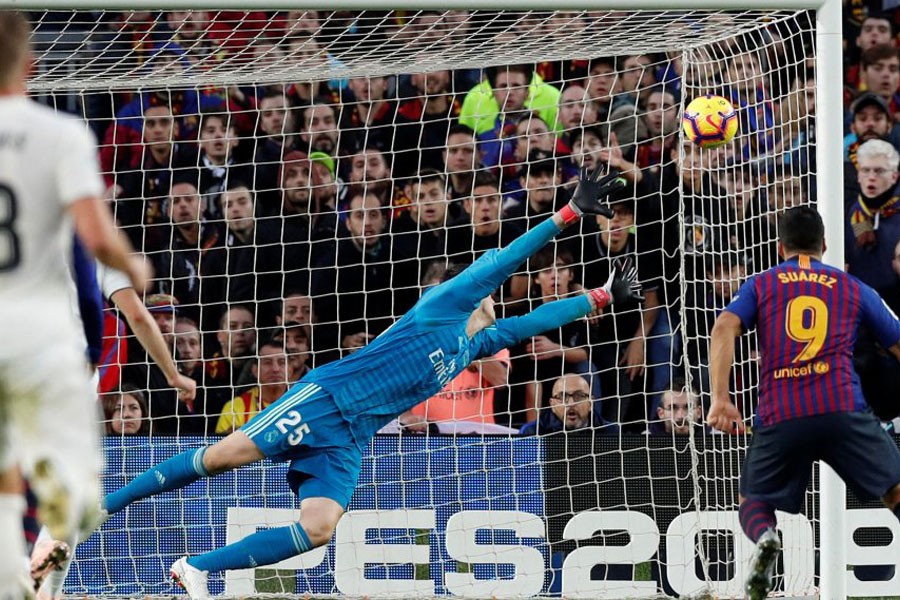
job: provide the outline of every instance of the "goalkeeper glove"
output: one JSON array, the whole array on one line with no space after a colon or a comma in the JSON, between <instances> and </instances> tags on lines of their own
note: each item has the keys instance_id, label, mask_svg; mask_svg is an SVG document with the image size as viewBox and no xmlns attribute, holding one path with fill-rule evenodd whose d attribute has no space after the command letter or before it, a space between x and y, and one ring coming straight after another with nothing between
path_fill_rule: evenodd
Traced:
<instances>
[{"instance_id":1,"label":"goalkeeper glove","mask_svg":"<svg viewBox=\"0 0 900 600\"><path fill-rule=\"evenodd\" d=\"M641 285L637 276L637 270L631 259L617 261L605 285L589 292L595 302L597 308L603 308L614 303L620 305L634 301L643 302L644 298Z\"/></svg>"},{"instance_id":2,"label":"goalkeeper glove","mask_svg":"<svg viewBox=\"0 0 900 600\"><path fill-rule=\"evenodd\" d=\"M580 172L579 182L571 200L567 206L563 216L566 223L570 223L584 214L599 214L611 219L614 214L604 199L610 194L625 187L627 181L620 176L620 171L612 168L606 176L600 177L601 167L597 167L591 171L584 167Z\"/></svg>"}]
</instances>

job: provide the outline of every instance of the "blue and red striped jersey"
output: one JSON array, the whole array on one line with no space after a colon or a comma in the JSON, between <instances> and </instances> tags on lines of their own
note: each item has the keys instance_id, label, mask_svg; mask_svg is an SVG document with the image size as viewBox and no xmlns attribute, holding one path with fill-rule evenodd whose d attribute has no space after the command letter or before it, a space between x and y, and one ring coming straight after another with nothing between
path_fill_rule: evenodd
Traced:
<instances>
[{"instance_id":1,"label":"blue and red striped jersey","mask_svg":"<svg viewBox=\"0 0 900 600\"><path fill-rule=\"evenodd\" d=\"M760 359L760 384L756 423L763 426L794 418L833 412L863 411L867 409L858 378L852 364L852 354L860 324L869 326L885 349L900 341L900 322L874 290L845 272L805 255L798 255L747 280L726 309L739 317L745 329L757 328Z\"/></svg>"}]
</instances>

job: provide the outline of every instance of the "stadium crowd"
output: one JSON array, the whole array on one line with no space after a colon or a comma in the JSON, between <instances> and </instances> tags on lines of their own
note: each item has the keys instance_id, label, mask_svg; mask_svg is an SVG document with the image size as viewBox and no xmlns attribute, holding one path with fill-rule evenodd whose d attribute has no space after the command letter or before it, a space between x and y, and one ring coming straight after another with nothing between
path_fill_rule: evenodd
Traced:
<instances>
[{"instance_id":1,"label":"stadium crowd","mask_svg":"<svg viewBox=\"0 0 900 600\"><path fill-rule=\"evenodd\" d=\"M567 202L580 167L619 168L629 185L610 199L615 216L586 220L532 260L498 292L504 315L524 314L542 303L605 283L613 258L634 257L647 298L642 306L619 307L473 364L438 395L400 418L399 427L425 432L428 423L473 421L489 428L536 433L596 427L599 432L686 434L708 398L708 338L713 321L746 276L778 262L774 225L780 210L815 200L815 93L811 34L778 22L754 42L737 38L715 48L715 61L684 66L679 55L644 54L445 71L292 83L85 93L80 109L101 142L100 159L116 221L154 266L155 279L145 301L182 373L198 382L198 395L191 403L180 402L162 371L109 308L100 374L109 434L224 434L248 421L312 368L355 351L390 326L429 287L489 249L505 245ZM852 3L846 11L845 207L848 268L900 311L900 197L897 192L900 139L900 59L897 11L884 13ZM151 75L210 68L223 60L267 61L300 54L340 67L343 35L358 24L351 13L248 13L166 12L105 13L88 41L95 60L143 65ZM741 115L739 141L711 151L679 144L680 104L704 92L728 97ZM466 21L467 11L426 12L389 21L385 35L422 35ZM865 383L883 374L881 349L862 338L858 360ZM744 415L752 413L754 383L745 367L738 372ZM755 357L749 342L737 354L744 366Z\"/></svg>"}]
</instances>

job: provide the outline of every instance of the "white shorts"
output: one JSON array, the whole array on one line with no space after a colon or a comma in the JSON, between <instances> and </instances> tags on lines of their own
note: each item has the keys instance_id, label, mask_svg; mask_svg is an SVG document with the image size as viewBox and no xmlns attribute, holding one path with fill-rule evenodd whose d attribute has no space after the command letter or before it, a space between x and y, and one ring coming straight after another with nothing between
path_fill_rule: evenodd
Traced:
<instances>
[{"instance_id":1,"label":"white shorts","mask_svg":"<svg viewBox=\"0 0 900 600\"><path fill-rule=\"evenodd\" d=\"M6 469L18 465L27 479L32 476L36 465L43 463L50 466L54 478L70 497L72 526L77 525L87 511L96 510L99 499L99 475L102 465L98 439L100 430L95 389L91 385L87 361L73 322L66 314L53 319L46 311L39 323L29 319L13 321L3 316L3 325L9 327L0 341L0 468Z\"/></svg>"}]
</instances>

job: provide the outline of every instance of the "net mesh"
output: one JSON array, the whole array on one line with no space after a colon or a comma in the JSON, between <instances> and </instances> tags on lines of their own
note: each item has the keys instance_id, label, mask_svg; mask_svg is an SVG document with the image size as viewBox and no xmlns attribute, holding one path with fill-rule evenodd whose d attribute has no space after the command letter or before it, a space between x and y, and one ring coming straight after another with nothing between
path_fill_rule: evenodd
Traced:
<instances>
[{"instance_id":1,"label":"net mesh","mask_svg":"<svg viewBox=\"0 0 900 600\"><path fill-rule=\"evenodd\" d=\"M122 321L111 320L100 387L107 393L128 382L146 406L137 439L122 434L121 395L107 394L107 492L153 464L242 424L311 368L347 355L380 333L442 275L448 262L465 265L486 250L505 245L569 199L580 166L611 165L624 170L629 186L615 199L613 219L587 219L525 265L498 293L500 315L520 315L560 296L604 284L614 257L633 256L649 298L642 309L629 307L534 338L484 362L377 436L366 453L357 494L328 549L266 569L212 576L211 591L240 597L259 593L368 595L388 592L481 597L551 595L610 597L741 593L749 550L736 517L737 480L746 437L709 436L697 419L709 402L708 359L711 322L745 278L774 264L775 216L787 206L814 201L814 15L791 11L518 12L462 11L248 13L193 11L164 13L50 12L33 15L38 66L29 89L48 104L83 116L101 141L100 160L118 223L156 268L155 285L146 299L182 372L199 383L195 402L182 403ZM264 463L132 506L80 547L66 589L71 594L138 595L167 593L166 568L183 553L198 554L297 516L283 467ZM702 150L682 139L680 112L692 98L711 93L727 96L741 115L738 137L718 149ZM786 522L786 560L777 589L796 596L814 590L812 513ZM754 413L756 339L750 334L741 338L733 386L745 417ZM561 374L582 376L555 387Z\"/></svg>"}]
</instances>

